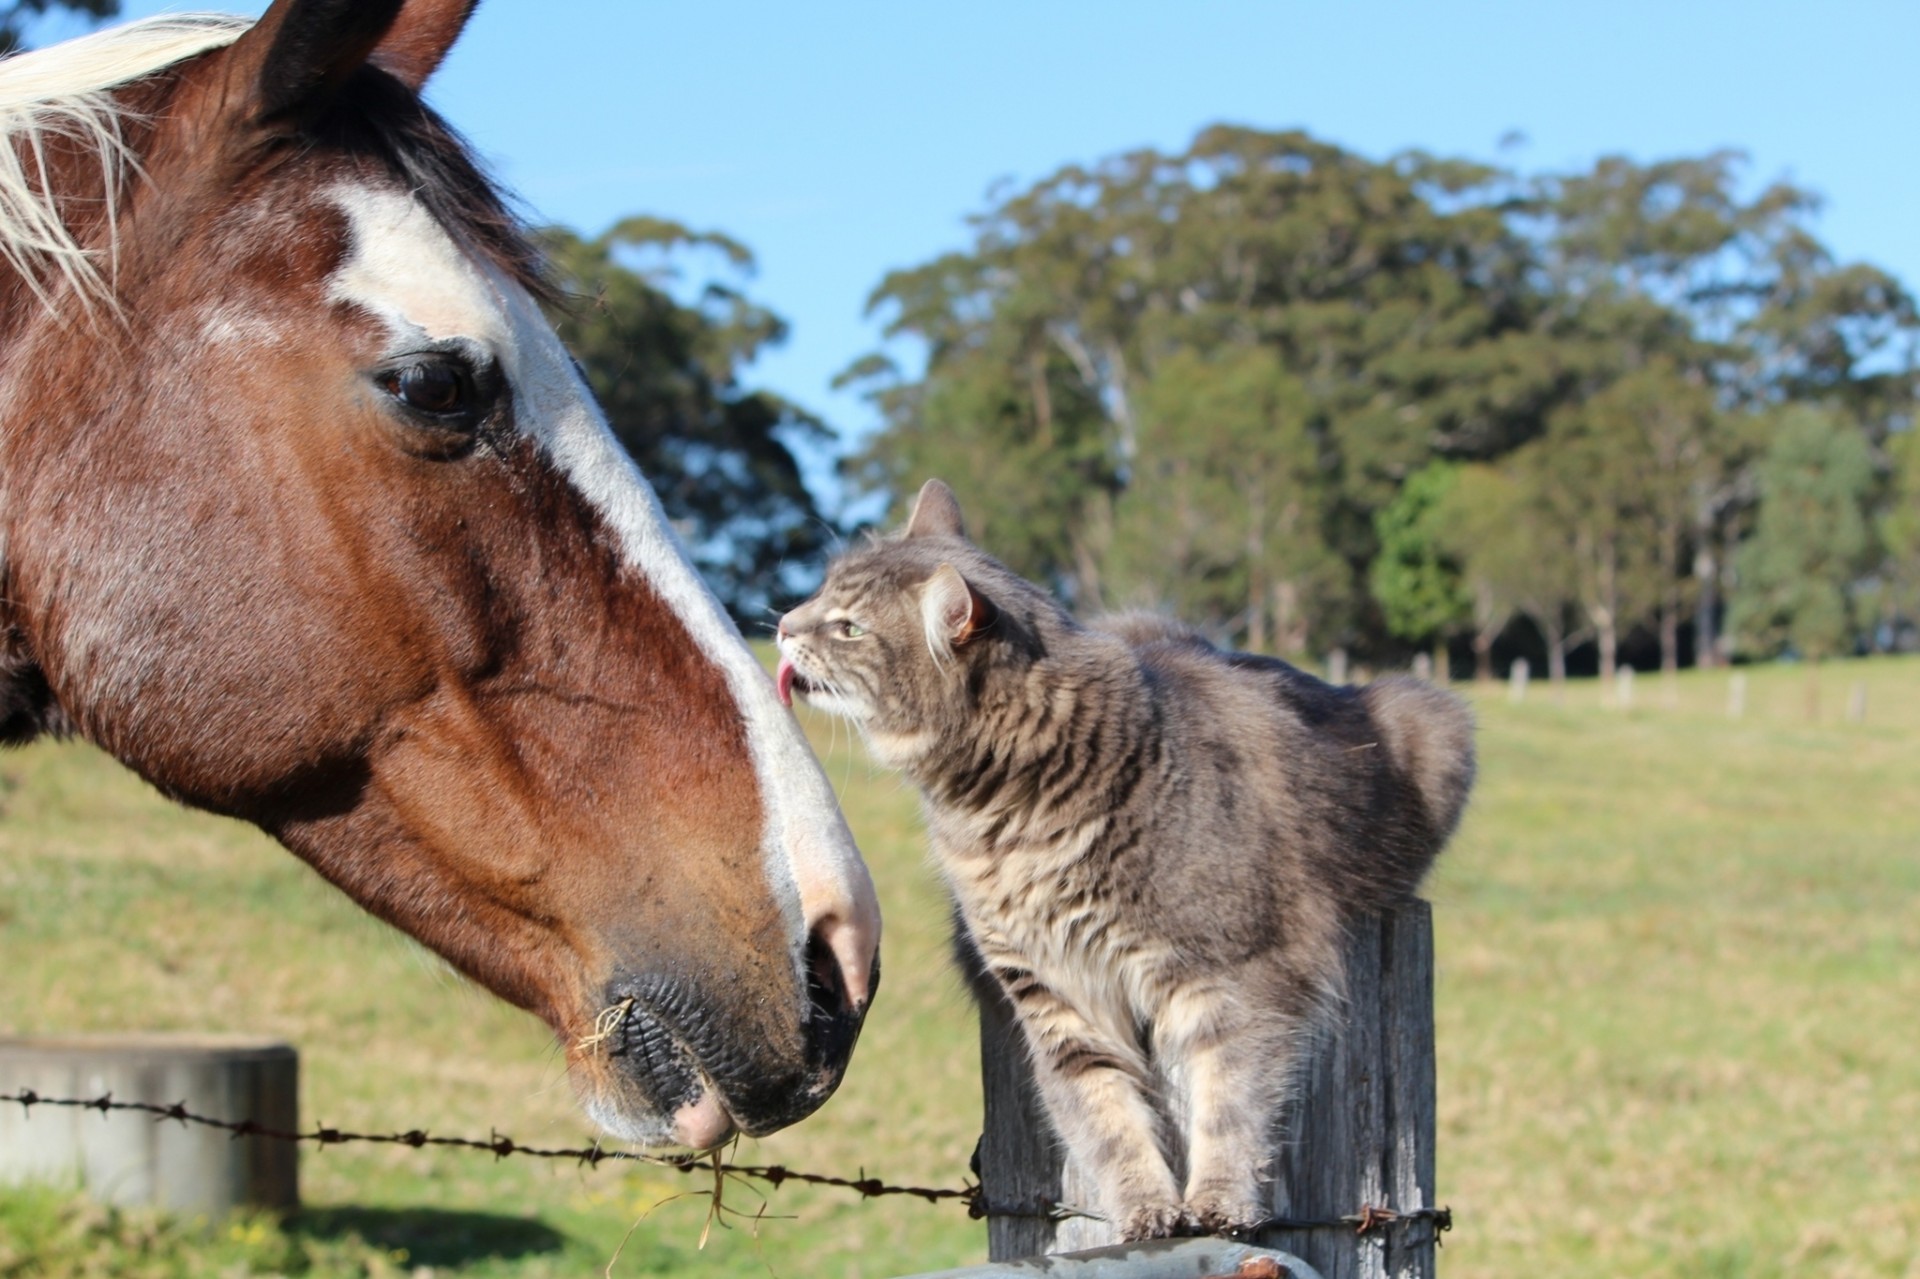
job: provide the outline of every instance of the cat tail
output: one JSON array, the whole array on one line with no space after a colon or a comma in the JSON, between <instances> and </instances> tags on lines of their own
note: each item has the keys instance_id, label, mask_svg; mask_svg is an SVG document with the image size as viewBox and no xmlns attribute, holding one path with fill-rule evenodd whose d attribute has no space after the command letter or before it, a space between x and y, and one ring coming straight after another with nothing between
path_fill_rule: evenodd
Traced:
<instances>
[{"instance_id":1,"label":"cat tail","mask_svg":"<svg viewBox=\"0 0 1920 1279\"><path fill-rule=\"evenodd\" d=\"M1360 693L1394 768L1412 783L1435 835L1436 851L1455 832L1475 777L1474 719L1463 699L1424 681L1408 677L1386 677L1367 685Z\"/></svg>"}]
</instances>

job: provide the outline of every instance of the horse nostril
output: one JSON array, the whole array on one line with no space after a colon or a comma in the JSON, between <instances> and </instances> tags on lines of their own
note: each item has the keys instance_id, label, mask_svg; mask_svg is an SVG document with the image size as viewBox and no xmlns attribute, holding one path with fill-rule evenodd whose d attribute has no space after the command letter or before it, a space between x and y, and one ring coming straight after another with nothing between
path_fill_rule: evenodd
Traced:
<instances>
[{"instance_id":1,"label":"horse nostril","mask_svg":"<svg viewBox=\"0 0 1920 1279\"><path fill-rule=\"evenodd\" d=\"M809 1004L806 1016L806 1063L814 1075L814 1090L831 1094L845 1073L854 1042L860 1040L860 1024L866 1020L866 1002L847 990L847 970L819 928L806 939L806 998ZM869 971L854 975L863 992L875 979Z\"/></svg>"},{"instance_id":2,"label":"horse nostril","mask_svg":"<svg viewBox=\"0 0 1920 1279\"><path fill-rule=\"evenodd\" d=\"M838 958L832 947L818 929L809 936L807 955L809 998L815 1017L837 1018L856 1011L848 995L846 978Z\"/></svg>"},{"instance_id":3,"label":"horse nostril","mask_svg":"<svg viewBox=\"0 0 1920 1279\"><path fill-rule=\"evenodd\" d=\"M825 930L817 929L809 936L807 951L808 992L810 1008L806 1035L808 1060L828 1090L837 1082L850 1056L861 1028L872 985L877 979L877 961L851 976L858 989L850 989L848 972Z\"/></svg>"}]
</instances>

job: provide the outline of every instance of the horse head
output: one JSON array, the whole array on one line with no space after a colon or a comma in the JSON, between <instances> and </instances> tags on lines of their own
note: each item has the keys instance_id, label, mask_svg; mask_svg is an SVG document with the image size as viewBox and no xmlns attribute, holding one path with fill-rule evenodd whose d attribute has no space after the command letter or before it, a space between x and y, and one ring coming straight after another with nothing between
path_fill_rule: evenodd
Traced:
<instances>
[{"instance_id":1,"label":"horse head","mask_svg":"<svg viewBox=\"0 0 1920 1279\"><path fill-rule=\"evenodd\" d=\"M496 190L417 93L465 24L472 0L277 0L259 21L160 19L0 64L0 118L12 163L0 184L0 732L17 741L46 729L81 733L183 802L257 823L359 902L554 1028L590 1115L618 1137L707 1148L737 1128L764 1133L810 1113L838 1084L877 978L878 910L870 883L819 767L762 669L703 583L541 312L536 256Z\"/></svg>"}]
</instances>

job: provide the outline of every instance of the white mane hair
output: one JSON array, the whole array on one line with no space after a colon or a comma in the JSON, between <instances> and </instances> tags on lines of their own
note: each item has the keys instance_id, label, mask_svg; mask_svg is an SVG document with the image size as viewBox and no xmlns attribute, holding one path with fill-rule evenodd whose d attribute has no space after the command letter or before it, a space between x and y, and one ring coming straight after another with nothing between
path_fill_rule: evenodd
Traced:
<instances>
[{"instance_id":1,"label":"white mane hair","mask_svg":"<svg viewBox=\"0 0 1920 1279\"><path fill-rule=\"evenodd\" d=\"M54 308L50 281L61 277L88 311L98 302L112 308L113 247L117 238L115 194L129 175L139 175L138 159L125 144L122 129L129 112L110 95L113 89L154 74L204 52L230 44L252 25L252 20L223 14L200 13L159 16L0 60L0 255L45 305ZM107 197L107 273L103 276L94 252L80 246L62 218L48 182L46 147L55 138L74 143L98 156Z\"/></svg>"}]
</instances>

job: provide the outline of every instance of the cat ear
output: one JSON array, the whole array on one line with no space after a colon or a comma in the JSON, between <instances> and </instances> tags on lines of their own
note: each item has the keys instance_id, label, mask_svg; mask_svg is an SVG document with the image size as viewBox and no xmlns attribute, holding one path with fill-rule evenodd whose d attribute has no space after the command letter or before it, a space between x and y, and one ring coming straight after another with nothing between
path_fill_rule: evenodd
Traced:
<instances>
[{"instance_id":1,"label":"cat ear","mask_svg":"<svg viewBox=\"0 0 1920 1279\"><path fill-rule=\"evenodd\" d=\"M921 609L929 645L937 651L949 650L964 644L992 624L998 615L991 604L951 564L942 563L922 589Z\"/></svg>"},{"instance_id":2,"label":"cat ear","mask_svg":"<svg viewBox=\"0 0 1920 1279\"><path fill-rule=\"evenodd\" d=\"M911 538L933 536L966 537L964 522L958 500L952 489L938 478L926 481L920 492L907 522L904 537Z\"/></svg>"}]
</instances>

